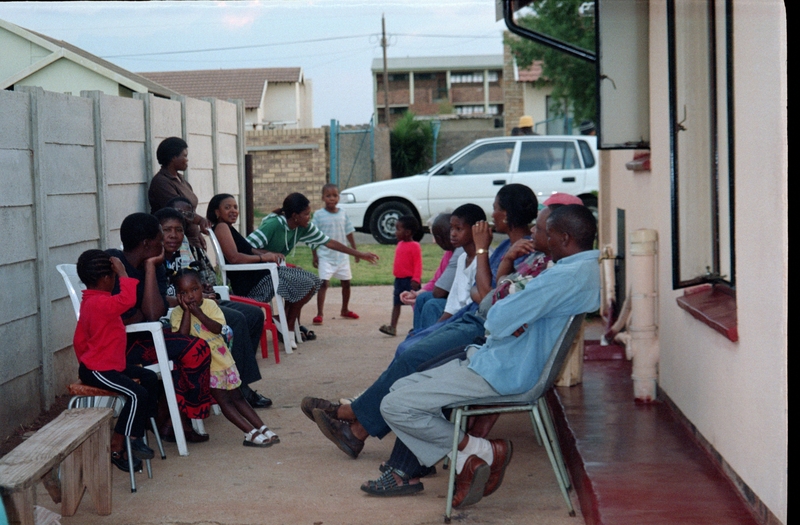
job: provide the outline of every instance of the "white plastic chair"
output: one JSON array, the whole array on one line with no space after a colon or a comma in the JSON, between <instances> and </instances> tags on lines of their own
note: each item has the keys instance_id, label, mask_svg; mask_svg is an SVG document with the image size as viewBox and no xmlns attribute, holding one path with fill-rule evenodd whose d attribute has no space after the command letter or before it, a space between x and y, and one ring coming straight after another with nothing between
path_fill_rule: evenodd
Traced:
<instances>
[{"instance_id":1,"label":"white plastic chair","mask_svg":"<svg viewBox=\"0 0 800 525\"><path fill-rule=\"evenodd\" d=\"M145 322L127 325L125 330L129 333L144 332L150 332L154 343L158 363L144 367L157 373L162 379L179 454L183 456L188 456L188 449L175 393L173 381L170 371L175 367L168 357L161 322ZM86 287L78 278L76 264L61 264L56 267L65 282L73 307L76 319L79 319L82 296L82 292Z\"/></svg>"},{"instance_id":2,"label":"white plastic chair","mask_svg":"<svg viewBox=\"0 0 800 525\"><path fill-rule=\"evenodd\" d=\"M456 469L452 466L457 458L460 433L468 416L474 415L497 414L529 411L535 434L541 435L556 478L567 505L570 517L576 514L568 494L570 482L553 423L544 396L553 386L563 366L574 339L578 333L585 317L584 313L570 318L556 341L537 383L527 392L519 395L501 396L460 402L444 408L453 409L454 435L451 456L450 477L446 502L445 523L451 523L452 505L455 489ZM469 409L470 406L479 406L484 408Z\"/></svg>"},{"instance_id":3,"label":"white plastic chair","mask_svg":"<svg viewBox=\"0 0 800 525\"><path fill-rule=\"evenodd\" d=\"M275 303L279 318L280 329L284 342L284 347L287 354L293 353L291 341L302 342L299 331L299 322L295 326L295 334L290 333L285 312L283 298L277 294L278 286L278 264L272 263L234 264L226 263L220 244L210 227L208 233L214 250L221 275L223 284L227 285L227 272L238 271L269 270L272 279L273 285Z\"/></svg>"}]
</instances>

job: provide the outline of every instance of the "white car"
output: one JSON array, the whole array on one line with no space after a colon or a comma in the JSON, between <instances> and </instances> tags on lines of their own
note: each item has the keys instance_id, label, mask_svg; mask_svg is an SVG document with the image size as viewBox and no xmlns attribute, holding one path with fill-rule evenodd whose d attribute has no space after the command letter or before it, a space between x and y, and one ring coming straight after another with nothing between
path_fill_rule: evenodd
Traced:
<instances>
[{"instance_id":1,"label":"white car","mask_svg":"<svg viewBox=\"0 0 800 525\"><path fill-rule=\"evenodd\" d=\"M429 218L445 211L451 211L464 203L473 203L481 206L490 218L494 199L500 187L512 183L524 184L533 189L540 203L557 191L579 196L586 205L597 209L598 174L596 138L592 136L538 136L499 137L479 140L419 175L371 183L346 189L341 194L339 206L345 210L358 231L370 233L382 244L395 243L395 221L402 215L412 214L424 225Z\"/></svg>"}]
</instances>

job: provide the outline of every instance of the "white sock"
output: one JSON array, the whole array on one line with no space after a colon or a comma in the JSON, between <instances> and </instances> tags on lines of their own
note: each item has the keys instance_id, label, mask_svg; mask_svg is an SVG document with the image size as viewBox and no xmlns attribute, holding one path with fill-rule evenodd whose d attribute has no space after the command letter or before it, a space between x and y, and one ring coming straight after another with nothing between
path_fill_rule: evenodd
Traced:
<instances>
[{"instance_id":1,"label":"white sock","mask_svg":"<svg viewBox=\"0 0 800 525\"><path fill-rule=\"evenodd\" d=\"M459 450L456 463L456 473L460 474L467 459L472 455L476 455L485 461L490 467L493 460L493 453L491 443L485 439L472 436L468 436L468 440L463 450Z\"/></svg>"}]
</instances>

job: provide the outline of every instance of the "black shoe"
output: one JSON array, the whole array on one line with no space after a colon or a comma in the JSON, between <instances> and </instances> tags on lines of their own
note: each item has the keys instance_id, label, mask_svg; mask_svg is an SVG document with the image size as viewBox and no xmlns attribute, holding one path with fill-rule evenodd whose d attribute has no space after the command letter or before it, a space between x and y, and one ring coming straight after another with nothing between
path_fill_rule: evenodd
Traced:
<instances>
[{"instance_id":1,"label":"black shoe","mask_svg":"<svg viewBox=\"0 0 800 525\"><path fill-rule=\"evenodd\" d=\"M250 404L252 408L267 408L273 405L272 400L262 395L255 391L251 391L246 397L246 401Z\"/></svg>"},{"instance_id":2,"label":"black shoe","mask_svg":"<svg viewBox=\"0 0 800 525\"><path fill-rule=\"evenodd\" d=\"M124 472L129 473L129 464L124 452L111 452L111 462L119 469ZM134 458L133 463L135 473L136 472L142 472L142 462L140 459Z\"/></svg>"},{"instance_id":3,"label":"black shoe","mask_svg":"<svg viewBox=\"0 0 800 525\"><path fill-rule=\"evenodd\" d=\"M134 457L141 460L146 460L154 458L154 451L150 448L144 443L143 439L139 438L140 439L130 439L131 451Z\"/></svg>"}]
</instances>

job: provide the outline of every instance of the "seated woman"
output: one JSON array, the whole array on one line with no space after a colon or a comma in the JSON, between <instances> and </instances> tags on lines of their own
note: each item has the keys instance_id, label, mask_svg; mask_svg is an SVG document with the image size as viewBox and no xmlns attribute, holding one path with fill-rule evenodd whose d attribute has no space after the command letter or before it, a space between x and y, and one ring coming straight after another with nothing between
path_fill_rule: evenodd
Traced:
<instances>
[{"instance_id":1,"label":"seated woman","mask_svg":"<svg viewBox=\"0 0 800 525\"><path fill-rule=\"evenodd\" d=\"M168 285L163 263L164 259L163 235L157 218L145 213L134 213L124 219L119 231L124 250L111 249L106 252L122 261L128 276L138 280L136 305L122 316L125 325L141 322L157 321L167 313L166 290ZM209 382L210 353L208 345L201 339L168 332L163 332L168 356L176 365L172 372L177 400L187 441L194 442L208 441L208 435L197 434L192 428L189 420L208 418L211 401ZM157 363L155 346L149 333L134 333L128 335L127 348L127 361L129 365L148 365ZM159 403L159 422L161 436L168 441L175 441L174 433L164 403ZM113 293L118 293L118 282Z\"/></svg>"},{"instance_id":2,"label":"seated woman","mask_svg":"<svg viewBox=\"0 0 800 525\"><path fill-rule=\"evenodd\" d=\"M266 262L281 263L294 248L298 241L304 242L312 248L323 246L376 263L378 257L374 254L354 250L326 236L310 223L310 207L308 199L301 194L295 192L286 198L282 207L263 219L260 227L246 239L233 227L239 217L238 206L234 197L228 194L215 195L209 203L207 215L227 262L234 264ZM277 292L286 302L287 321L290 332L293 332L302 308L319 289L321 282L317 276L299 268L278 266L279 283ZM229 276L234 294L269 303L275 293L269 272L263 271L232 272ZM296 342L290 341L291 346L296 348Z\"/></svg>"},{"instance_id":3,"label":"seated woman","mask_svg":"<svg viewBox=\"0 0 800 525\"><path fill-rule=\"evenodd\" d=\"M232 345L231 354L238 368L242 384L240 389L246 401L254 408L266 408L272 405L272 401L251 389L248 385L262 379L256 358L256 353L259 346L264 325L264 313L260 308L247 304L230 301L217 301L213 288L216 283L216 275L202 248L190 246L185 237L185 214L176 207L191 210L191 204L181 197L170 200L171 207L163 208L154 214L160 223L164 237L165 259L164 264L170 284L167 289L167 301L170 307L178 307L178 302L174 284L174 278L180 270L191 267L197 270L203 282L205 298L218 303L226 322L235 335Z\"/></svg>"}]
</instances>

